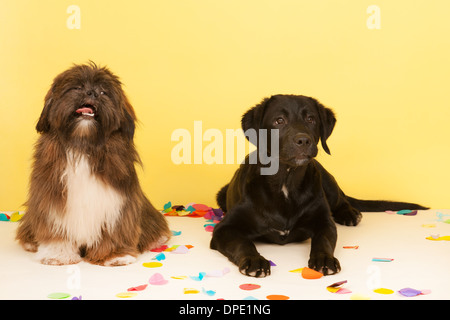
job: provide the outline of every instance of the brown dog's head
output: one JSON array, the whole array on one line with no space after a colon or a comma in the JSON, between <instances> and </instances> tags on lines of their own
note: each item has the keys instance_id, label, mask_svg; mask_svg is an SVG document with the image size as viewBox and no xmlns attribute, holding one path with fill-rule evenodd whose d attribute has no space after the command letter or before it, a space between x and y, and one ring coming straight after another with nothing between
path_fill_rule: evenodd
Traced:
<instances>
[{"instance_id":1,"label":"brown dog's head","mask_svg":"<svg viewBox=\"0 0 450 320\"><path fill-rule=\"evenodd\" d=\"M45 104L36 128L39 133L54 133L62 137L67 141L75 139L87 139L92 142L101 142L108 138L111 134L116 133L122 134L124 138L132 140L134 134L136 117L133 109L122 89L118 77L106 68L97 66L92 62L85 65L76 65L60 74L55 79L45 98Z\"/></svg>"},{"instance_id":2,"label":"brown dog's head","mask_svg":"<svg viewBox=\"0 0 450 320\"><path fill-rule=\"evenodd\" d=\"M249 129L253 129L257 130L262 129L279 129L279 161L293 167L307 164L310 160L316 156L318 152L317 145L320 139L323 149L330 155L330 151L326 143L327 138L331 135L336 122L335 116L332 110L323 106L315 99L309 97L298 95L276 95L269 98L265 98L261 103L252 108L244 114L241 122L244 132Z\"/></svg>"}]
</instances>

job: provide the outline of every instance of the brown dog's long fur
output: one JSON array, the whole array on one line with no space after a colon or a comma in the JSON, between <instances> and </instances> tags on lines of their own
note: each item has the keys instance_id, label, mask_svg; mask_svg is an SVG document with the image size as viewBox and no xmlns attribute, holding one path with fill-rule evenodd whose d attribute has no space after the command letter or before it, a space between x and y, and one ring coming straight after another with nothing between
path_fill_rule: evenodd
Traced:
<instances>
[{"instance_id":1,"label":"brown dog's long fur","mask_svg":"<svg viewBox=\"0 0 450 320\"><path fill-rule=\"evenodd\" d=\"M59 265L79 262L82 258L94 264L109 265L120 265L133 262L126 259L119 258L128 256L135 257L144 251L160 245L170 238L170 231L162 214L155 209L141 190L134 164L141 162L133 142L136 117L133 108L122 90L120 80L107 69L98 67L92 63L88 65L77 65L57 76L45 99L45 105L36 128L41 135L36 143L26 213L21 221L16 237L26 250L36 252L43 245L48 246L54 244L59 248L74 247L80 258L73 254L61 259L58 255L44 253L40 257L42 263ZM68 225L66 215L70 212L68 195L75 192L69 188L78 188L83 191L83 186L70 186L68 176L76 176L82 163L87 163L87 180L95 182L95 186L100 190L106 190L108 194L116 195L121 206L117 209L119 213L112 218L105 212L105 218L96 221L95 212L78 212L70 218L82 225ZM102 234L84 243L73 234L84 228L82 219L77 220L77 214L85 214L86 221L94 221L85 228L100 228ZM77 114L83 105L95 110L95 117L90 118ZM107 200L99 199L99 203L109 204ZM89 202L85 209L89 211ZM74 199L79 202L85 199Z\"/></svg>"}]
</instances>

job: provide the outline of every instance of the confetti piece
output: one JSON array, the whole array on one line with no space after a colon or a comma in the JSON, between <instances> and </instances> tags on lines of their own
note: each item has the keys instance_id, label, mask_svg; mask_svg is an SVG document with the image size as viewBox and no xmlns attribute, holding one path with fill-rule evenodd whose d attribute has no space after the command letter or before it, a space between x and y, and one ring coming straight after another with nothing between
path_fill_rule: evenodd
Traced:
<instances>
[{"instance_id":1,"label":"confetti piece","mask_svg":"<svg viewBox=\"0 0 450 320\"><path fill-rule=\"evenodd\" d=\"M355 246L343 246L344 249L355 249L355 250L359 248L359 246L357 245Z\"/></svg>"},{"instance_id":2,"label":"confetti piece","mask_svg":"<svg viewBox=\"0 0 450 320\"><path fill-rule=\"evenodd\" d=\"M184 280L188 278L187 276L171 276L171 278L179 280Z\"/></svg>"},{"instance_id":3,"label":"confetti piece","mask_svg":"<svg viewBox=\"0 0 450 320\"><path fill-rule=\"evenodd\" d=\"M168 203L164 204L163 212L167 213L171 211L172 211L172 205L170 201Z\"/></svg>"},{"instance_id":4,"label":"confetti piece","mask_svg":"<svg viewBox=\"0 0 450 320\"><path fill-rule=\"evenodd\" d=\"M431 293L431 290L427 289L425 290L421 290L421 295L426 295Z\"/></svg>"},{"instance_id":5,"label":"confetti piece","mask_svg":"<svg viewBox=\"0 0 450 320\"><path fill-rule=\"evenodd\" d=\"M188 253L189 249L185 246L183 245L181 245L179 246L172 251L171 252L175 254L184 254Z\"/></svg>"},{"instance_id":6,"label":"confetti piece","mask_svg":"<svg viewBox=\"0 0 450 320\"><path fill-rule=\"evenodd\" d=\"M319 272L309 268L305 267L302 271L301 274L304 279L318 279L322 277L323 275L323 274Z\"/></svg>"},{"instance_id":7,"label":"confetti piece","mask_svg":"<svg viewBox=\"0 0 450 320\"><path fill-rule=\"evenodd\" d=\"M148 285L147 284L143 284L145 285L142 285L134 287L128 288L127 291L142 291L146 289Z\"/></svg>"},{"instance_id":8,"label":"confetti piece","mask_svg":"<svg viewBox=\"0 0 450 320\"><path fill-rule=\"evenodd\" d=\"M275 294L273 295L268 295L266 298L269 300L288 300L289 298L290 297L283 295L279 295Z\"/></svg>"},{"instance_id":9,"label":"confetti piece","mask_svg":"<svg viewBox=\"0 0 450 320\"><path fill-rule=\"evenodd\" d=\"M198 276L190 276L191 279L195 281L202 281L206 274L206 272L200 272Z\"/></svg>"},{"instance_id":10,"label":"confetti piece","mask_svg":"<svg viewBox=\"0 0 450 320\"><path fill-rule=\"evenodd\" d=\"M209 225L205 227L205 231L209 232L213 232L214 230L214 226L210 225Z\"/></svg>"},{"instance_id":11,"label":"confetti piece","mask_svg":"<svg viewBox=\"0 0 450 320\"><path fill-rule=\"evenodd\" d=\"M436 226L436 224L422 224L422 227L427 228L435 228Z\"/></svg>"},{"instance_id":12,"label":"confetti piece","mask_svg":"<svg viewBox=\"0 0 450 320\"><path fill-rule=\"evenodd\" d=\"M344 284L347 283L347 279L343 281L337 282L330 285L327 288L328 291L333 293L340 294L347 294L353 292L348 289L340 287Z\"/></svg>"},{"instance_id":13,"label":"confetti piece","mask_svg":"<svg viewBox=\"0 0 450 320\"><path fill-rule=\"evenodd\" d=\"M411 288L405 288L401 289L397 292L404 296L409 297L413 297L421 294L422 292L422 291Z\"/></svg>"},{"instance_id":14,"label":"confetti piece","mask_svg":"<svg viewBox=\"0 0 450 320\"><path fill-rule=\"evenodd\" d=\"M23 215L21 214L18 213L20 212L15 212L11 214L10 219L11 222L16 222L22 219Z\"/></svg>"},{"instance_id":15,"label":"confetti piece","mask_svg":"<svg viewBox=\"0 0 450 320\"><path fill-rule=\"evenodd\" d=\"M147 262L142 264L144 267L151 268L157 268L163 266L163 264L159 262Z\"/></svg>"},{"instance_id":16,"label":"confetti piece","mask_svg":"<svg viewBox=\"0 0 450 320\"><path fill-rule=\"evenodd\" d=\"M417 215L417 210L401 210L396 213L399 215L412 216Z\"/></svg>"},{"instance_id":17,"label":"confetti piece","mask_svg":"<svg viewBox=\"0 0 450 320\"><path fill-rule=\"evenodd\" d=\"M167 248L168 250L168 246L167 245L163 245L163 246L149 250L152 252L162 252L166 250Z\"/></svg>"},{"instance_id":18,"label":"confetti piece","mask_svg":"<svg viewBox=\"0 0 450 320\"><path fill-rule=\"evenodd\" d=\"M121 298L131 298L136 296L139 294L136 292L122 292L124 293L120 293L116 294L116 297Z\"/></svg>"},{"instance_id":19,"label":"confetti piece","mask_svg":"<svg viewBox=\"0 0 450 320\"><path fill-rule=\"evenodd\" d=\"M442 236L442 237L438 235L436 236L431 235L431 236L426 238L426 239L436 241L450 241L450 236Z\"/></svg>"},{"instance_id":20,"label":"confetti piece","mask_svg":"<svg viewBox=\"0 0 450 320\"><path fill-rule=\"evenodd\" d=\"M270 266L277 266L273 261L269 260Z\"/></svg>"},{"instance_id":21,"label":"confetti piece","mask_svg":"<svg viewBox=\"0 0 450 320\"><path fill-rule=\"evenodd\" d=\"M47 294L47 298L54 299L65 299L71 296L69 295L71 294L59 292L55 292L57 293L52 293L48 295Z\"/></svg>"},{"instance_id":22,"label":"confetti piece","mask_svg":"<svg viewBox=\"0 0 450 320\"><path fill-rule=\"evenodd\" d=\"M372 258L372 261L377 262L391 262L395 259L387 258Z\"/></svg>"},{"instance_id":23,"label":"confetti piece","mask_svg":"<svg viewBox=\"0 0 450 320\"><path fill-rule=\"evenodd\" d=\"M303 268L299 268L297 269L291 270L288 272L297 273L302 273Z\"/></svg>"},{"instance_id":24,"label":"confetti piece","mask_svg":"<svg viewBox=\"0 0 450 320\"><path fill-rule=\"evenodd\" d=\"M242 299L244 300L258 300L258 299L252 296L248 296L244 298Z\"/></svg>"},{"instance_id":25,"label":"confetti piece","mask_svg":"<svg viewBox=\"0 0 450 320\"><path fill-rule=\"evenodd\" d=\"M154 260L161 261L166 259L165 255L163 254L165 253L161 253L157 254L154 258L151 259Z\"/></svg>"},{"instance_id":26,"label":"confetti piece","mask_svg":"<svg viewBox=\"0 0 450 320\"><path fill-rule=\"evenodd\" d=\"M168 283L168 280L165 280L161 274L157 273L156 273L150 277L149 282L150 284L155 285L163 285Z\"/></svg>"},{"instance_id":27,"label":"confetti piece","mask_svg":"<svg viewBox=\"0 0 450 320\"><path fill-rule=\"evenodd\" d=\"M249 284L241 284L239 287L240 289L245 290L255 290L261 288L261 286L256 284L251 284L247 283Z\"/></svg>"},{"instance_id":28,"label":"confetti piece","mask_svg":"<svg viewBox=\"0 0 450 320\"><path fill-rule=\"evenodd\" d=\"M350 300L370 300L372 299L368 296L357 293L350 296Z\"/></svg>"},{"instance_id":29,"label":"confetti piece","mask_svg":"<svg viewBox=\"0 0 450 320\"><path fill-rule=\"evenodd\" d=\"M183 293L186 294L196 294L200 293L200 291L196 289L190 288L184 288Z\"/></svg>"},{"instance_id":30,"label":"confetti piece","mask_svg":"<svg viewBox=\"0 0 450 320\"><path fill-rule=\"evenodd\" d=\"M70 300L82 300L82 296L81 295L77 297L75 296Z\"/></svg>"},{"instance_id":31,"label":"confetti piece","mask_svg":"<svg viewBox=\"0 0 450 320\"><path fill-rule=\"evenodd\" d=\"M385 288L380 288L373 290L375 293L382 294L393 294L394 292L393 290Z\"/></svg>"},{"instance_id":32,"label":"confetti piece","mask_svg":"<svg viewBox=\"0 0 450 320\"><path fill-rule=\"evenodd\" d=\"M182 232L180 231L171 231L171 232L173 236L177 236L181 235Z\"/></svg>"},{"instance_id":33,"label":"confetti piece","mask_svg":"<svg viewBox=\"0 0 450 320\"><path fill-rule=\"evenodd\" d=\"M202 293L203 293L209 296L214 296L216 293L216 291L210 290L205 290L203 287L202 289Z\"/></svg>"},{"instance_id":34,"label":"confetti piece","mask_svg":"<svg viewBox=\"0 0 450 320\"><path fill-rule=\"evenodd\" d=\"M8 215L4 213L0 213L0 221L8 221L10 220L10 216L8 216Z\"/></svg>"}]
</instances>

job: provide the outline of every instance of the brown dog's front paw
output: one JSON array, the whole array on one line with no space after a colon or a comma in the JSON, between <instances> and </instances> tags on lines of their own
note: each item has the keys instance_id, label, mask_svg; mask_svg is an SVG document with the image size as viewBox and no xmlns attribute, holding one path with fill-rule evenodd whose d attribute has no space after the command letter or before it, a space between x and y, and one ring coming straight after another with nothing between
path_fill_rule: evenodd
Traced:
<instances>
[{"instance_id":1,"label":"brown dog's front paw","mask_svg":"<svg viewBox=\"0 0 450 320\"><path fill-rule=\"evenodd\" d=\"M270 262L261 256L249 256L251 257L246 257L241 260L238 265L240 272L245 275L255 277L265 277L270 275Z\"/></svg>"},{"instance_id":2,"label":"brown dog's front paw","mask_svg":"<svg viewBox=\"0 0 450 320\"><path fill-rule=\"evenodd\" d=\"M325 275L329 275L337 273L341 270L340 264L338 260L334 257L329 255L321 254L317 254L319 255L311 255L310 259L308 263L308 267L320 272L324 274Z\"/></svg>"}]
</instances>

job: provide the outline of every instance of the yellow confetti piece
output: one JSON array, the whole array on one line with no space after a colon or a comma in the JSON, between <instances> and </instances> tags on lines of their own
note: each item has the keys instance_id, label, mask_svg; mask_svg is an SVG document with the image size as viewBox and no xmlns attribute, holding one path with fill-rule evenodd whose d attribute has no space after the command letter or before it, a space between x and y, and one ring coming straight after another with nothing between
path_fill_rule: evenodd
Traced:
<instances>
[{"instance_id":1,"label":"yellow confetti piece","mask_svg":"<svg viewBox=\"0 0 450 320\"><path fill-rule=\"evenodd\" d=\"M444 240L446 241L450 241L450 236L434 237L430 236L432 237L428 237L425 239L436 241L440 241Z\"/></svg>"},{"instance_id":2,"label":"yellow confetti piece","mask_svg":"<svg viewBox=\"0 0 450 320\"><path fill-rule=\"evenodd\" d=\"M142 264L144 267L151 268L157 268L163 266L163 264L159 262L147 262Z\"/></svg>"},{"instance_id":3,"label":"yellow confetti piece","mask_svg":"<svg viewBox=\"0 0 450 320\"><path fill-rule=\"evenodd\" d=\"M139 294L136 292L124 292L116 294L116 297L121 298L131 298L136 296Z\"/></svg>"},{"instance_id":4,"label":"yellow confetti piece","mask_svg":"<svg viewBox=\"0 0 450 320\"><path fill-rule=\"evenodd\" d=\"M303 268L299 268L299 269L290 270L289 272L296 273L302 273Z\"/></svg>"},{"instance_id":5,"label":"yellow confetti piece","mask_svg":"<svg viewBox=\"0 0 450 320\"><path fill-rule=\"evenodd\" d=\"M366 296L361 294L355 293L357 294L353 294L350 298L352 300L370 300L372 299L368 296Z\"/></svg>"},{"instance_id":6,"label":"yellow confetti piece","mask_svg":"<svg viewBox=\"0 0 450 320\"><path fill-rule=\"evenodd\" d=\"M393 294L394 292L393 290L385 288L380 288L373 290L375 293L382 294Z\"/></svg>"},{"instance_id":7,"label":"yellow confetti piece","mask_svg":"<svg viewBox=\"0 0 450 320\"><path fill-rule=\"evenodd\" d=\"M327 287L327 290L330 292L335 293L341 289L340 287Z\"/></svg>"},{"instance_id":8,"label":"yellow confetti piece","mask_svg":"<svg viewBox=\"0 0 450 320\"><path fill-rule=\"evenodd\" d=\"M427 228L434 228L437 226L434 224L422 224L422 227Z\"/></svg>"},{"instance_id":9,"label":"yellow confetti piece","mask_svg":"<svg viewBox=\"0 0 450 320\"><path fill-rule=\"evenodd\" d=\"M18 213L20 212L15 212L11 214L10 219L11 222L16 222L22 219L23 215L21 214Z\"/></svg>"},{"instance_id":10,"label":"yellow confetti piece","mask_svg":"<svg viewBox=\"0 0 450 320\"><path fill-rule=\"evenodd\" d=\"M196 294L200 293L200 291L196 289L190 288L184 288L183 293L186 294Z\"/></svg>"},{"instance_id":11,"label":"yellow confetti piece","mask_svg":"<svg viewBox=\"0 0 450 320\"><path fill-rule=\"evenodd\" d=\"M188 278L187 276L171 276L171 278L179 280L184 280Z\"/></svg>"}]
</instances>

